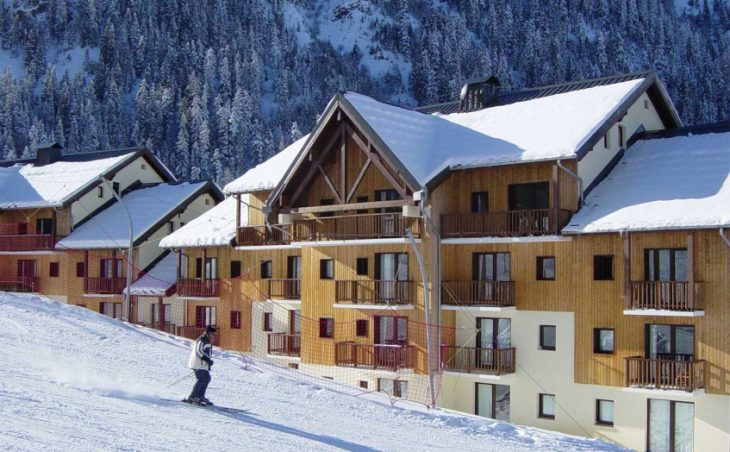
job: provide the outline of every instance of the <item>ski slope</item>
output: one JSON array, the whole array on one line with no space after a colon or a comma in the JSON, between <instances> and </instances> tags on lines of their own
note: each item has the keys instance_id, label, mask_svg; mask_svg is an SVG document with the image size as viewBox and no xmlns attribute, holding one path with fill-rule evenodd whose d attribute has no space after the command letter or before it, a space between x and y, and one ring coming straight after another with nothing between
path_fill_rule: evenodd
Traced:
<instances>
[{"instance_id":1,"label":"ski slope","mask_svg":"<svg viewBox=\"0 0 730 452\"><path fill-rule=\"evenodd\" d=\"M122 323L82 308L62 304L42 297L0 293L0 345L4 361L0 369L0 450L17 450L307 450L528 450L555 451L616 450L608 444L469 416L462 416L440 411L428 412L425 408L398 402L394 408L382 394L364 394L327 381L310 380L298 373L242 358L240 354L217 350L207 397L230 410L195 407L175 401L189 394L193 378L168 386L185 375L190 341Z\"/></svg>"}]
</instances>

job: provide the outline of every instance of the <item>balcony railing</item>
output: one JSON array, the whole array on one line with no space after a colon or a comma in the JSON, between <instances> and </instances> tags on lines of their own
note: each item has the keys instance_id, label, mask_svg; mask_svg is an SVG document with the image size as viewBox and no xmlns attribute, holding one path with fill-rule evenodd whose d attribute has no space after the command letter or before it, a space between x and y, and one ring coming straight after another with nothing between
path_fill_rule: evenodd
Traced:
<instances>
[{"instance_id":1,"label":"balcony railing","mask_svg":"<svg viewBox=\"0 0 730 452\"><path fill-rule=\"evenodd\" d=\"M301 279L263 279L262 282L262 291L265 291L266 296L271 299L299 300L301 297Z\"/></svg>"},{"instance_id":2,"label":"balcony railing","mask_svg":"<svg viewBox=\"0 0 730 452\"><path fill-rule=\"evenodd\" d=\"M705 388L705 360L686 360L652 359L637 357L627 357L625 361L625 386L652 389L692 391Z\"/></svg>"},{"instance_id":3,"label":"balcony railing","mask_svg":"<svg viewBox=\"0 0 730 452\"><path fill-rule=\"evenodd\" d=\"M420 237L420 222L413 218L405 218L399 213L380 213L376 214L367 214L343 216L324 217L294 221L294 237L296 241L345 240L395 238L401 238L406 235L406 231L409 227L414 237Z\"/></svg>"},{"instance_id":4,"label":"balcony railing","mask_svg":"<svg viewBox=\"0 0 730 452\"><path fill-rule=\"evenodd\" d=\"M124 289L126 286L126 278L121 276L117 278L101 277L91 277L87 278L85 293L90 294L122 294Z\"/></svg>"},{"instance_id":5,"label":"balcony railing","mask_svg":"<svg viewBox=\"0 0 730 452\"><path fill-rule=\"evenodd\" d=\"M541 235L555 234L569 222L572 211L564 209L558 210L558 216L556 220L554 209L537 209L531 210L496 211L494 212L441 214L441 230L443 238L462 238L495 236L499 237Z\"/></svg>"},{"instance_id":6,"label":"balcony railing","mask_svg":"<svg viewBox=\"0 0 730 452\"><path fill-rule=\"evenodd\" d=\"M341 280L336 282L336 294L335 299L337 303L345 303L375 305L408 305L414 303L414 289L415 285L413 281L373 280Z\"/></svg>"},{"instance_id":7,"label":"balcony railing","mask_svg":"<svg viewBox=\"0 0 730 452\"><path fill-rule=\"evenodd\" d=\"M0 251L32 251L53 249L55 245L52 235L45 234L39 235L0 235Z\"/></svg>"},{"instance_id":8,"label":"balcony railing","mask_svg":"<svg viewBox=\"0 0 730 452\"><path fill-rule=\"evenodd\" d=\"M679 311L693 311L700 308L698 301L700 284L694 284L694 297L690 297L690 286L688 281L637 281L631 283L631 294L630 305L626 308L635 310L648 309Z\"/></svg>"},{"instance_id":9,"label":"balcony railing","mask_svg":"<svg viewBox=\"0 0 730 452\"><path fill-rule=\"evenodd\" d=\"M268 340L267 353L273 355L300 356L301 346L301 336L297 334L296 335L292 335L284 333L268 333Z\"/></svg>"},{"instance_id":10,"label":"balcony railing","mask_svg":"<svg viewBox=\"0 0 730 452\"><path fill-rule=\"evenodd\" d=\"M335 364L339 366L394 370L413 367L413 357L414 351L412 346L404 345L364 344L359 344L352 342L341 342L336 344L335 355Z\"/></svg>"},{"instance_id":11,"label":"balcony railing","mask_svg":"<svg viewBox=\"0 0 730 452\"><path fill-rule=\"evenodd\" d=\"M442 281L442 301L444 305L469 306L509 307L515 305L514 294L514 281Z\"/></svg>"},{"instance_id":12,"label":"balcony railing","mask_svg":"<svg viewBox=\"0 0 730 452\"><path fill-rule=\"evenodd\" d=\"M21 292L37 292L39 287L39 278L33 277L18 276L16 277L0 277L0 291Z\"/></svg>"},{"instance_id":13,"label":"balcony railing","mask_svg":"<svg viewBox=\"0 0 730 452\"><path fill-rule=\"evenodd\" d=\"M204 280L200 279L181 279L177 281L177 291L180 296L211 298L218 297L220 294L220 281L217 279L208 279Z\"/></svg>"},{"instance_id":14,"label":"balcony railing","mask_svg":"<svg viewBox=\"0 0 730 452\"><path fill-rule=\"evenodd\" d=\"M473 373L483 373L499 375L515 372L515 360L516 348L493 349L469 347L442 346L442 367L446 370L458 372Z\"/></svg>"},{"instance_id":15,"label":"balcony railing","mask_svg":"<svg viewBox=\"0 0 730 452\"><path fill-rule=\"evenodd\" d=\"M177 326L177 335L190 339L195 340L200 336L205 333L206 327L190 326ZM216 346L220 346L220 333L214 335L211 344Z\"/></svg>"},{"instance_id":16,"label":"balcony railing","mask_svg":"<svg viewBox=\"0 0 730 452\"><path fill-rule=\"evenodd\" d=\"M147 328L153 329L174 335L177 334L178 328L176 324L170 323L161 323L158 322L154 323L140 323L138 324Z\"/></svg>"},{"instance_id":17,"label":"balcony railing","mask_svg":"<svg viewBox=\"0 0 730 452\"><path fill-rule=\"evenodd\" d=\"M0 235L23 235L28 234L29 230L29 223L25 222L20 223L12 223L0 224Z\"/></svg>"},{"instance_id":18,"label":"balcony railing","mask_svg":"<svg viewBox=\"0 0 730 452\"><path fill-rule=\"evenodd\" d=\"M237 246L254 246L277 245L284 245L290 243L289 225L274 225L273 227L259 226L255 226L239 227L237 237Z\"/></svg>"}]
</instances>

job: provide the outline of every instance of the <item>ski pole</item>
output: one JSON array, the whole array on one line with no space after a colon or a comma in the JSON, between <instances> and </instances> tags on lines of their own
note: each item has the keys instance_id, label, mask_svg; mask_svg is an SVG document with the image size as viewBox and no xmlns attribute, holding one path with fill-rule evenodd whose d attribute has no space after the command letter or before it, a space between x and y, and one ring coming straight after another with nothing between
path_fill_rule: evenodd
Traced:
<instances>
[{"instance_id":1,"label":"ski pole","mask_svg":"<svg viewBox=\"0 0 730 452\"><path fill-rule=\"evenodd\" d=\"M167 386L166 388L169 388L175 385L192 376L193 374L194 373L189 373L189 374Z\"/></svg>"}]
</instances>

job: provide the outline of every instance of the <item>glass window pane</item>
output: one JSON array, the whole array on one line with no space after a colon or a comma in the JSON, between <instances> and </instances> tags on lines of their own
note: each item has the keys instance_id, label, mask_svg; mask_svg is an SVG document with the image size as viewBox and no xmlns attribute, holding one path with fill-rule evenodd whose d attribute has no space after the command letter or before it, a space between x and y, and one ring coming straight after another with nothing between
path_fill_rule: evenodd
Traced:
<instances>
[{"instance_id":1,"label":"glass window pane","mask_svg":"<svg viewBox=\"0 0 730 452\"><path fill-rule=\"evenodd\" d=\"M541 415L555 417L555 400L554 395L541 394L542 402L542 410Z\"/></svg>"},{"instance_id":2,"label":"glass window pane","mask_svg":"<svg viewBox=\"0 0 730 452\"><path fill-rule=\"evenodd\" d=\"M554 349L556 346L556 330L555 326L541 326L541 335L540 342L541 348L548 349Z\"/></svg>"},{"instance_id":3,"label":"glass window pane","mask_svg":"<svg viewBox=\"0 0 730 452\"><path fill-rule=\"evenodd\" d=\"M666 451L670 450L670 402L666 400L650 399L649 404L649 440L648 449L654 451Z\"/></svg>"},{"instance_id":4,"label":"glass window pane","mask_svg":"<svg viewBox=\"0 0 730 452\"><path fill-rule=\"evenodd\" d=\"M654 359L671 354L671 341L670 337L671 333L671 327L668 325L649 325L649 343L648 358Z\"/></svg>"},{"instance_id":5,"label":"glass window pane","mask_svg":"<svg viewBox=\"0 0 730 452\"><path fill-rule=\"evenodd\" d=\"M614 330L607 330L603 329L605 330L600 330L599 334L599 338L600 350L608 352L614 350Z\"/></svg>"},{"instance_id":6,"label":"glass window pane","mask_svg":"<svg viewBox=\"0 0 730 452\"><path fill-rule=\"evenodd\" d=\"M510 418L510 387L507 385L495 385L495 414L494 418L501 421L509 422Z\"/></svg>"},{"instance_id":7,"label":"glass window pane","mask_svg":"<svg viewBox=\"0 0 730 452\"><path fill-rule=\"evenodd\" d=\"M694 327L690 326L679 326L675 328L675 349L676 353L680 359L683 358L690 359L694 354Z\"/></svg>"},{"instance_id":8,"label":"glass window pane","mask_svg":"<svg viewBox=\"0 0 730 452\"><path fill-rule=\"evenodd\" d=\"M480 382L477 386L477 408L476 413L478 416L482 416L490 418L494 418L493 405L493 388L491 384L481 384Z\"/></svg>"},{"instance_id":9,"label":"glass window pane","mask_svg":"<svg viewBox=\"0 0 730 452\"><path fill-rule=\"evenodd\" d=\"M598 407L597 422L605 424L613 424L614 420L614 402L607 400L598 400Z\"/></svg>"},{"instance_id":10,"label":"glass window pane","mask_svg":"<svg viewBox=\"0 0 730 452\"><path fill-rule=\"evenodd\" d=\"M674 448L675 452L692 452L694 443L694 405L691 403L677 402L673 402L675 411L674 422Z\"/></svg>"},{"instance_id":11,"label":"glass window pane","mask_svg":"<svg viewBox=\"0 0 730 452\"><path fill-rule=\"evenodd\" d=\"M509 253L497 253L497 270L496 281L509 281L510 277L510 257Z\"/></svg>"},{"instance_id":12,"label":"glass window pane","mask_svg":"<svg viewBox=\"0 0 730 452\"><path fill-rule=\"evenodd\" d=\"M688 260L687 250L675 250L674 255L674 267L675 275L674 279L677 281L688 281L688 275L687 258Z\"/></svg>"},{"instance_id":13,"label":"glass window pane","mask_svg":"<svg viewBox=\"0 0 730 452\"><path fill-rule=\"evenodd\" d=\"M670 250L664 249L659 250L659 281L668 281L671 279L670 264Z\"/></svg>"},{"instance_id":14,"label":"glass window pane","mask_svg":"<svg viewBox=\"0 0 730 452\"><path fill-rule=\"evenodd\" d=\"M511 319L498 319L498 325L497 348L503 349L511 347Z\"/></svg>"}]
</instances>

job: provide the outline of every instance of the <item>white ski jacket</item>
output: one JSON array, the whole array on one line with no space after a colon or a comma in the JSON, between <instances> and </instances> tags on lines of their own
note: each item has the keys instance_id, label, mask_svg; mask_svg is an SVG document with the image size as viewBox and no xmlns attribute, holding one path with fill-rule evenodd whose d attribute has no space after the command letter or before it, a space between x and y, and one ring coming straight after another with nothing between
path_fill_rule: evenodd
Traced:
<instances>
[{"instance_id":1,"label":"white ski jacket","mask_svg":"<svg viewBox=\"0 0 730 452\"><path fill-rule=\"evenodd\" d=\"M192 348L191 354L189 358L188 365L189 369L198 370L202 369L206 370L210 370L210 366L209 363L213 363L211 357L212 351L212 347L207 335L203 334L196 341Z\"/></svg>"}]
</instances>

